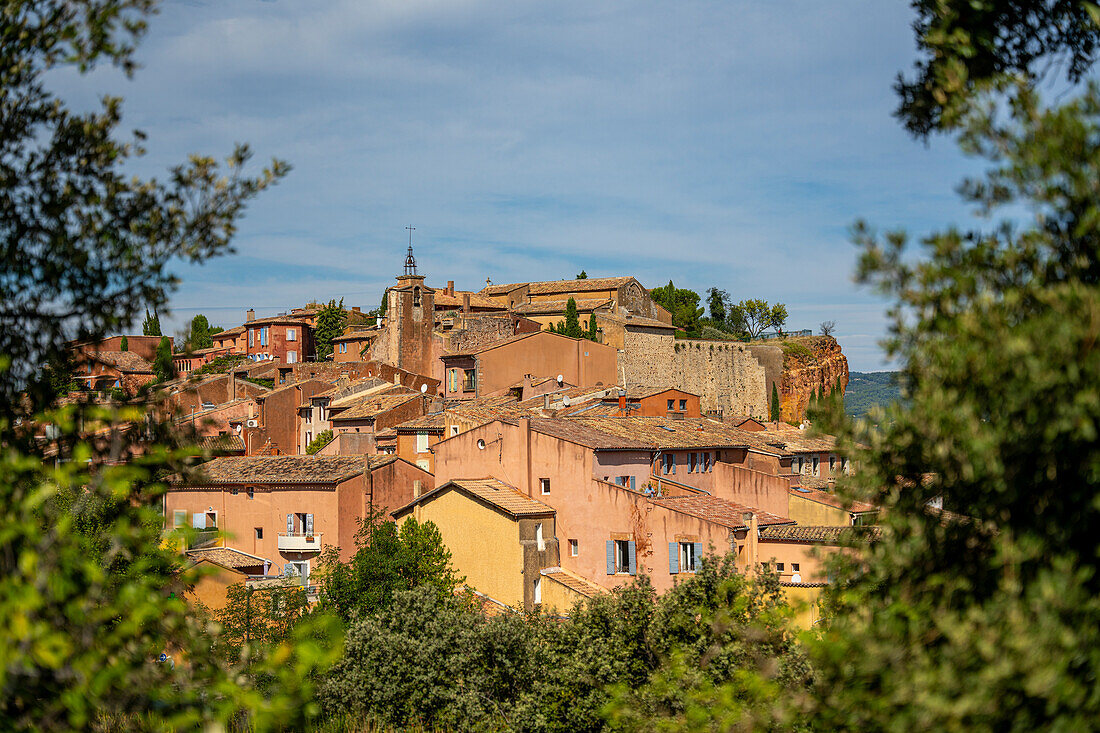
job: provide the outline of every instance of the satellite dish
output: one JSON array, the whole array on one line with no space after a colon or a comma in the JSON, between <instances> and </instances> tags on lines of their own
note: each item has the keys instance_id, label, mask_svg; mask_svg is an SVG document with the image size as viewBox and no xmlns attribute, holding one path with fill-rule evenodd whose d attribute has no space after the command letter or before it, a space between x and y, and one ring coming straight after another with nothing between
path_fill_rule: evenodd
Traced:
<instances>
[{"instance_id":1,"label":"satellite dish","mask_svg":"<svg viewBox=\"0 0 1100 733\"><path fill-rule=\"evenodd\" d=\"M562 401L563 406L568 407L570 404L570 400L568 396L563 396Z\"/></svg>"},{"instance_id":2,"label":"satellite dish","mask_svg":"<svg viewBox=\"0 0 1100 733\"><path fill-rule=\"evenodd\" d=\"M791 582L794 583L798 584L802 582L801 574L796 572L792 575Z\"/></svg>"},{"instance_id":3,"label":"satellite dish","mask_svg":"<svg viewBox=\"0 0 1100 733\"><path fill-rule=\"evenodd\" d=\"M422 384L421 389L420 388L421 393L426 393L428 388L427 384Z\"/></svg>"},{"instance_id":4,"label":"satellite dish","mask_svg":"<svg viewBox=\"0 0 1100 733\"><path fill-rule=\"evenodd\" d=\"M563 382L563 376L564 375L561 374L557 375L556 380L560 386Z\"/></svg>"}]
</instances>

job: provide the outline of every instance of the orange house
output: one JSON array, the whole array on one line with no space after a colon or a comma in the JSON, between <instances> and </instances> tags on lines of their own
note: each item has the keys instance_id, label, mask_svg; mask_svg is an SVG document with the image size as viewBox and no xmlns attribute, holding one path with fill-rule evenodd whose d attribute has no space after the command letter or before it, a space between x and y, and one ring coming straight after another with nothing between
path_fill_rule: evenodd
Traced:
<instances>
[{"instance_id":1,"label":"orange house","mask_svg":"<svg viewBox=\"0 0 1100 733\"><path fill-rule=\"evenodd\" d=\"M445 377L444 396L448 399L470 399L508 390L529 375L561 375L565 383L586 387L612 386L618 383L617 349L585 339L577 339L544 331L507 338L468 352L442 355Z\"/></svg>"},{"instance_id":2,"label":"orange house","mask_svg":"<svg viewBox=\"0 0 1100 733\"><path fill-rule=\"evenodd\" d=\"M167 528L189 527L218 533L224 543L242 552L270 560L273 573L281 572L289 562L307 581L319 555L325 547L338 547L344 559L354 553L359 520L372 511L388 511L411 501L413 497L435 485L429 473L394 456L255 456L218 458L202 465L193 477L173 483L163 500Z\"/></svg>"}]
</instances>

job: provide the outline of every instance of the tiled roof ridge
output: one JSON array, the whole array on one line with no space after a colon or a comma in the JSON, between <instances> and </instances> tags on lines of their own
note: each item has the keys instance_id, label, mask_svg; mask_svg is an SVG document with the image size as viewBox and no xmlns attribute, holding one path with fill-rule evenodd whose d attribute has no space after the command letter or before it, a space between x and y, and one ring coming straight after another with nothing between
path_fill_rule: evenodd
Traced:
<instances>
[{"instance_id":1,"label":"tiled roof ridge","mask_svg":"<svg viewBox=\"0 0 1100 733\"><path fill-rule=\"evenodd\" d=\"M881 537L881 529L876 525L861 526L802 525L761 527L759 539L827 544L840 544L845 541L875 541Z\"/></svg>"},{"instance_id":2,"label":"tiled roof ridge","mask_svg":"<svg viewBox=\"0 0 1100 733\"><path fill-rule=\"evenodd\" d=\"M486 295L500 295L509 293L525 286L529 288L529 292L536 292L540 294L559 292L566 293L599 290L614 286L615 287L636 279L632 276L613 276L611 277L561 280L557 281L532 281L516 283L490 285L482 289L480 293ZM565 286L574 286L570 288Z\"/></svg>"}]
</instances>

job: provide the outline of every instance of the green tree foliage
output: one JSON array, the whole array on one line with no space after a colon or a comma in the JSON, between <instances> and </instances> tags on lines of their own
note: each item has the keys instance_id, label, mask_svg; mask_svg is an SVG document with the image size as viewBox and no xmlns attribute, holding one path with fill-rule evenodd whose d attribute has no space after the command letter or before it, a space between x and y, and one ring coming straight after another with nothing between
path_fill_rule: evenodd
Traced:
<instances>
[{"instance_id":1,"label":"green tree foliage","mask_svg":"<svg viewBox=\"0 0 1100 733\"><path fill-rule=\"evenodd\" d=\"M239 582L226 588L226 605L212 614L212 620L220 626L220 632L215 638L212 650L216 657L230 664L237 664L248 660L248 654L254 654L257 649L270 649L293 641L295 628L310 611L305 589L300 583L292 585L250 588Z\"/></svg>"},{"instance_id":2,"label":"green tree foliage","mask_svg":"<svg viewBox=\"0 0 1100 733\"><path fill-rule=\"evenodd\" d=\"M727 315L727 304L731 301L727 292L716 287L711 287L707 292L707 303L711 320L717 324L725 324Z\"/></svg>"},{"instance_id":3,"label":"green tree foliage","mask_svg":"<svg viewBox=\"0 0 1100 733\"><path fill-rule=\"evenodd\" d=\"M1064 70L1069 81L1078 82L1095 60L1100 31L1094 21L1098 16L1095 3L1078 0L1015 0L1011 2L991 0L916 0L913 5L919 15L914 25L918 47L922 55L916 64L914 80L899 79L895 85L900 101L896 114L910 132L922 138L937 129L952 129L961 124L975 94L1012 79L1040 80L1049 73L1053 61L1057 61L1056 74Z\"/></svg>"},{"instance_id":4,"label":"green tree foliage","mask_svg":"<svg viewBox=\"0 0 1100 733\"><path fill-rule=\"evenodd\" d=\"M123 335L120 341L120 351L124 352L128 351L128 340L127 336Z\"/></svg>"},{"instance_id":5,"label":"green tree foliage","mask_svg":"<svg viewBox=\"0 0 1100 733\"><path fill-rule=\"evenodd\" d=\"M375 507L361 525L356 537L357 551L346 563L340 560L338 548L326 548L320 559L320 607L337 614L346 621L361 613L370 613L390 607L396 592L425 586L441 597L450 597L463 579L455 575L450 562L451 556L443 543L437 527L431 522L420 523L410 517L398 528L394 522L384 520L386 508Z\"/></svg>"},{"instance_id":6,"label":"green tree foliage","mask_svg":"<svg viewBox=\"0 0 1100 733\"><path fill-rule=\"evenodd\" d=\"M692 290L676 288L671 280L667 286L656 288L651 292L651 296L655 302L663 307L672 315L674 326L690 335L697 335L700 328L699 320L703 313L703 309L699 307L700 296Z\"/></svg>"},{"instance_id":7,"label":"green tree foliage","mask_svg":"<svg viewBox=\"0 0 1100 733\"><path fill-rule=\"evenodd\" d=\"M315 347L318 360L327 360L333 355L332 339L342 334L347 322L347 313L343 306L343 298L338 303L334 300L330 300L328 304L321 308L317 316L317 323L314 333Z\"/></svg>"},{"instance_id":8,"label":"green tree foliage","mask_svg":"<svg viewBox=\"0 0 1100 733\"><path fill-rule=\"evenodd\" d=\"M197 314L191 321L190 335L188 341L188 346L191 350L195 350L209 348L213 346L212 335L218 331L211 329L208 319L202 314Z\"/></svg>"},{"instance_id":9,"label":"green tree foliage","mask_svg":"<svg viewBox=\"0 0 1100 733\"><path fill-rule=\"evenodd\" d=\"M164 382L175 378L176 372L172 356L172 342L170 338L163 335L157 347L153 364L153 369L157 382Z\"/></svg>"},{"instance_id":10,"label":"green tree foliage","mask_svg":"<svg viewBox=\"0 0 1100 733\"><path fill-rule=\"evenodd\" d=\"M747 299L731 307L731 312L735 313L735 318L743 324L743 330L749 338L755 339L769 329L773 329L780 332L788 317L785 305L780 303L773 305L762 299Z\"/></svg>"},{"instance_id":11,"label":"green tree foliage","mask_svg":"<svg viewBox=\"0 0 1100 733\"><path fill-rule=\"evenodd\" d=\"M1003 212L1004 222L979 232L944 231L926 238L923 258L910 257L902 232L877 236L862 224L854 232L863 249L858 277L894 299L888 352L901 363L906 402L871 411L877 430L830 415L831 426L848 441L865 444L852 491L882 507L883 541L835 571L842 582L828 634L813 649L818 679L807 715L820 729L1067 730L1093 728L1100 713L1095 681L1100 675L1100 500L1100 440L1100 348L1100 204L1094 186L1100 178L1100 91L1092 84L1077 99L1045 109L1030 88L1017 87L1008 110L979 99L962 122L962 148L986 158L989 172L959 188L968 202L992 217ZM927 509L931 501L965 517Z\"/></svg>"},{"instance_id":12,"label":"green tree foliage","mask_svg":"<svg viewBox=\"0 0 1100 733\"><path fill-rule=\"evenodd\" d=\"M567 302L564 321L553 324L548 328L551 332L575 338L582 338L594 341L598 339L598 331L594 314L590 317L588 328L582 327L575 298L570 297Z\"/></svg>"},{"instance_id":13,"label":"green tree foliage","mask_svg":"<svg viewBox=\"0 0 1100 733\"><path fill-rule=\"evenodd\" d=\"M315 454L332 442L335 437L333 431L330 429L322 431L316 435L306 447L306 453L310 455Z\"/></svg>"},{"instance_id":14,"label":"green tree foliage","mask_svg":"<svg viewBox=\"0 0 1100 733\"><path fill-rule=\"evenodd\" d=\"M252 728L304 727L312 711L309 678L337 652L331 645L300 636L255 668L273 677L278 693L260 697L238 670L210 662L209 636L188 617L177 590L197 579L177 553L161 547L160 476L184 471L195 449L178 447L170 432L141 406L100 407L81 402L57 408L50 378L68 372L65 343L74 337L98 339L134 323L143 307L164 305L176 281L163 267L172 257L196 263L225 250L246 201L287 170L280 162L257 178L243 176L246 148L232 155L227 177L210 158L196 157L171 171L166 183L133 178L132 163L141 143L117 140L121 101L109 97L97 111L77 115L46 86L69 67L83 72L105 62L132 73L134 48L153 5L145 0L91 0L80 2L18 0L5 6L0 57L4 154L0 159L1 311L6 328L0 334L0 626L6 637L0 648L0 715L7 730L87 729L107 721L127 720L126 728L193 729L224 724L244 710ZM173 665L155 661L163 651L201 662ZM44 423L54 426L49 441L39 441Z\"/></svg>"},{"instance_id":15,"label":"green tree foliage","mask_svg":"<svg viewBox=\"0 0 1100 733\"><path fill-rule=\"evenodd\" d=\"M770 406L770 412L769 419L772 421L779 421L781 416L781 409L777 383L773 382Z\"/></svg>"},{"instance_id":16,"label":"green tree foliage","mask_svg":"<svg viewBox=\"0 0 1100 733\"><path fill-rule=\"evenodd\" d=\"M577 275L575 279L579 280L583 280L588 279L588 276L585 270L581 269L583 270Z\"/></svg>"},{"instance_id":17,"label":"green tree foliage","mask_svg":"<svg viewBox=\"0 0 1100 733\"><path fill-rule=\"evenodd\" d=\"M151 316L147 308L145 314L145 318L142 325L143 335L149 336L153 335L158 336L162 335L159 316L155 311Z\"/></svg>"},{"instance_id":18,"label":"green tree foliage","mask_svg":"<svg viewBox=\"0 0 1100 733\"><path fill-rule=\"evenodd\" d=\"M539 614L487 617L465 599L424 589L397 592L390 606L355 621L348 630L345 655L319 691L323 707L334 714L348 713L399 728L417 724L436 729L486 729L568 731L624 729L652 730L655 725L675 726L700 715L705 697L738 703L740 712L763 717L781 690L805 689L810 673L787 628L787 610L775 575L751 582L734 570L732 560L703 559L699 571L660 599L647 579L575 606L565 620Z\"/></svg>"}]
</instances>

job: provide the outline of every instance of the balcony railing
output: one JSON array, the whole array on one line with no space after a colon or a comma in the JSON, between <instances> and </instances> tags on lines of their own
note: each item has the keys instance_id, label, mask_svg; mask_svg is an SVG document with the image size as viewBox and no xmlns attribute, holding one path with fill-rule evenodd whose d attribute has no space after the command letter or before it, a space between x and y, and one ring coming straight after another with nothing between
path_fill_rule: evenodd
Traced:
<instances>
[{"instance_id":1,"label":"balcony railing","mask_svg":"<svg viewBox=\"0 0 1100 733\"><path fill-rule=\"evenodd\" d=\"M293 552L319 552L321 548L321 543L322 537L321 533L308 534L304 532L293 532L291 533L279 533L278 538L278 548L280 551Z\"/></svg>"}]
</instances>

